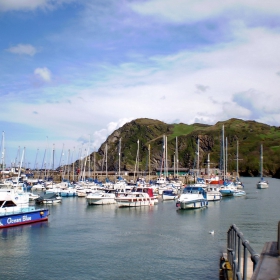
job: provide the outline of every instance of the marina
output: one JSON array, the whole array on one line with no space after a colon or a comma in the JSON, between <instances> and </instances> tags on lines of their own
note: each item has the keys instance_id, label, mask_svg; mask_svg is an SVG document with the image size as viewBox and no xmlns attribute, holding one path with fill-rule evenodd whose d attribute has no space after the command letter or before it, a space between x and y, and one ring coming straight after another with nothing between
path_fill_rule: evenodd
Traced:
<instances>
[{"instance_id":1,"label":"marina","mask_svg":"<svg viewBox=\"0 0 280 280\"><path fill-rule=\"evenodd\" d=\"M158 205L140 207L119 207L115 204L107 205L88 205L85 197L63 197L60 204L47 205L50 214L48 221L16 227L2 229L0 247L5 254L1 254L0 261L5 268L2 272L3 279L81 279L215 279L219 279L219 260L227 245L227 230L234 222L250 241L255 251L260 253L266 241L275 240L279 215L279 204L278 199L280 195L279 180L269 178L270 188L263 190L256 189L257 178L243 178L242 179L247 195L240 197L224 197L219 201L210 201L207 207L200 209L182 210L176 209L176 201L159 199ZM50 269L52 274L50 278Z\"/></svg>"}]
</instances>

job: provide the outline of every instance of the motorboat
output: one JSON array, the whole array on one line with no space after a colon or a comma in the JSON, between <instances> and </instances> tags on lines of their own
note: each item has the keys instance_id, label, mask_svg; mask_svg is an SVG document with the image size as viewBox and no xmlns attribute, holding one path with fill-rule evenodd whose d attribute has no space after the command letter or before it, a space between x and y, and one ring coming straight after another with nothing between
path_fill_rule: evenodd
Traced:
<instances>
[{"instance_id":1,"label":"motorboat","mask_svg":"<svg viewBox=\"0 0 280 280\"><path fill-rule=\"evenodd\" d=\"M223 195L221 196L233 196L233 193L237 191L237 186L232 182L224 182L224 185L220 187L220 188L219 192Z\"/></svg>"},{"instance_id":2,"label":"motorboat","mask_svg":"<svg viewBox=\"0 0 280 280\"><path fill-rule=\"evenodd\" d=\"M220 190L220 188L214 185L210 185L205 189L206 191L206 195L207 201L218 201L222 199L222 195L219 190Z\"/></svg>"},{"instance_id":3,"label":"motorboat","mask_svg":"<svg viewBox=\"0 0 280 280\"><path fill-rule=\"evenodd\" d=\"M107 191L102 191L91 193L86 196L87 203L90 205L99 205L114 204L116 203L116 199L115 201L116 196L115 192L110 190L105 190Z\"/></svg>"},{"instance_id":4,"label":"motorboat","mask_svg":"<svg viewBox=\"0 0 280 280\"><path fill-rule=\"evenodd\" d=\"M237 189L233 194L233 196L245 196L246 194L247 193L243 190Z\"/></svg>"},{"instance_id":5,"label":"motorboat","mask_svg":"<svg viewBox=\"0 0 280 280\"><path fill-rule=\"evenodd\" d=\"M153 206L155 203L155 199L153 195L153 191L152 188L147 188L147 192L133 191L132 191L128 193L121 193L123 194L118 193L116 199L116 201L119 207L134 207L149 206Z\"/></svg>"},{"instance_id":6,"label":"motorboat","mask_svg":"<svg viewBox=\"0 0 280 280\"><path fill-rule=\"evenodd\" d=\"M56 204L61 203L62 199L60 196L54 193L50 193L48 194L43 194L45 195L38 197L40 198L35 199L35 203L38 204Z\"/></svg>"},{"instance_id":7,"label":"motorboat","mask_svg":"<svg viewBox=\"0 0 280 280\"><path fill-rule=\"evenodd\" d=\"M182 194L179 197L176 203L176 207L178 207L181 209L194 209L207 207L208 204L206 191L202 187L198 187L194 185L190 185L186 187L185 187Z\"/></svg>"},{"instance_id":8,"label":"motorboat","mask_svg":"<svg viewBox=\"0 0 280 280\"><path fill-rule=\"evenodd\" d=\"M218 176L213 176L213 174L208 180L207 178L206 183L209 184L217 185L221 185L223 184L223 180Z\"/></svg>"},{"instance_id":9,"label":"motorboat","mask_svg":"<svg viewBox=\"0 0 280 280\"><path fill-rule=\"evenodd\" d=\"M0 229L3 228L16 226L48 220L49 210L44 208L40 209L37 209L33 206L29 206L29 193L20 193L13 189L0 189Z\"/></svg>"},{"instance_id":10,"label":"motorboat","mask_svg":"<svg viewBox=\"0 0 280 280\"><path fill-rule=\"evenodd\" d=\"M45 185L40 183L36 184L35 184L31 187L31 191L45 191L46 189Z\"/></svg>"},{"instance_id":11,"label":"motorboat","mask_svg":"<svg viewBox=\"0 0 280 280\"><path fill-rule=\"evenodd\" d=\"M238 179L240 178L236 178L236 181L233 183L236 185L237 189L241 189L241 191L244 187L243 183Z\"/></svg>"},{"instance_id":12,"label":"motorboat","mask_svg":"<svg viewBox=\"0 0 280 280\"><path fill-rule=\"evenodd\" d=\"M33 201L38 198L39 198L39 195L38 194L28 193L29 197L29 201Z\"/></svg>"},{"instance_id":13,"label":"motorboat","mask_svg":"<svg viewBox=\"0 0 280 280\"><path fill-rule=\"evenodd\" d=\"M171 190L163 190L162 195L162 199L165 200L173 200L178 198L178 196L177 191Z\"/></svg>"},{"instance_id":14,"label":"motorboat","mask_svg":"<svg viewBox=\"0 0 280 280\"><path fill-rule=\"evenodd\" d=\"M76 189L72 188L66 188L68 189L61 190L60 195L62 197L73 197L77 195L77 193Z\"/></svg>"}]
</instances>

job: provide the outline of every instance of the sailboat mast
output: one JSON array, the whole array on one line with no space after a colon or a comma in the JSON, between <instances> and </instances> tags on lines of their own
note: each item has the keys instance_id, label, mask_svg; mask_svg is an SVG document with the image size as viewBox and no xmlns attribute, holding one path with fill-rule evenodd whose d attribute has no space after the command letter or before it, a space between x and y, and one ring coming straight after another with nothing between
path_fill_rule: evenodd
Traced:
<instances>
[{"instance_id":1,"label":"sailboat mast","mask_svg":"<svg viewBox=\"0 0 280 280\"><path fill-rule=\"evenodd\" d=\"M18 172L17 181L17 187L18 187L20 175L21 175L21 170L24 157L25 152L25 148L24 146L23 150L20 164Z\"/></svg>"},{"instance_id":2,"label":"sailboat mast","mask_svg":"<svg viewBox=\"0 0 280 280\"><path fill-rule=\"evenodd\" d=\"M148 161L149 175L149 182L150 180L150 145L149 143L148 150Z\"/></svg>"},{"instance_id":3,"label":"sailboat mast","mask_svg":"<svg viewBox=\"0 0 280 280\"><path fill-rule=\"evenodd\" d=\"M210 174L210 155L208 152L207 165L207 175L209 176ZM210 178L211 177L209 177L209 178Z\"/></svg>"},{"instance_id":4,"label":"sailboat mast","mask_svg":"<svg viewBox=\"0 0 280 280\"><path fill-rule=\"evenodd\" d=\"M121 153L121 139L120 137L119 146L119 178L120 176L120 167Z\"/></svg>"},{"instance_id":5,"label":"sailboat mast","mask_svg":"<svg viewBox=\"0 0 280 280\"><path fill-rule=\"evenodd\" d=\"M227 178L227 172L228 158L228 139L226 136L226 141L225 146L226 144L225 153L225 175Z\"/></svg>"},{"instance_id":6,"label":"sailboat mast","mask_svg":"<svg viewBox=\"0 0 280 280\"><path fill-rule=\"evenodd\" d=\"M38 169L37 166L37 160L39 149L37 149L35 158L34 165L33 169L36 170L34 169Z\"/></svg>"},{"instance_id":7,"label":"sailboat mast","mask_svg":"<svg viewBox=\"0 0 280 280\"><path fill-rule=\"evenodd\" d=\"M105 158L106 172L106 178L108 178L108 168L107 161L107 157L108 147L106 142L105 151Z\"/></svg>"},{"instance_id":8,"label":"sailboat mast","mask_svg":"<svg viewBox=\"0 0 280 280\"><path fill-rule=\"evenodd\" d=\"M139 138L137 141L137 151L135 164L135 168L133 181L135 182L135 177L138 172L138 168L139 154Z\"/></svg>"},{"instance_id":9,"label":"sailboat mast","mask_svg":"<svg viewBox=\"0 0 280 280\"><path fill-rule=\"evenodd\" d=\"M54 172L54 162L55 148L55 144L53 144L52 158L52 169Z\"/></svg>"},{"instance_id":10,"label":"sailboat mast","mask_svg":"<svg viewBox=\"0 0 280 280\"><path fill-rule=\"evenodd\" d=\"M91 170L90 166L91 168L90 163L91 163L90 160L90 153L91 155L90 151L91 141L91 137L89 134L89 155L88 162L89 160L88 174L89 179L91 176L91 171L89 170Z\"/></svg>"},{"instance_id":11,"label":"sailboat mast","mask_svg":"<svg viewBox=\"0 0 280 280\"><path fill-rule=\"evenodd\" d=\"M72 171L73 175L72 173L73 177L73 183L75 180L75 171L74 160L75 146L73 149L73 153L72 156L73 154L72 159L73 163L72 164Z\"/></svg>"},{"instance_id":12,"label":"sailboat mast","mask_svg":"<svg viewBox=\"0 0 280 280\"><path fill-rule=\"evenodd\" d=\"M168 177L168 163L167 159L168 157L167 142L167 136L165 136L166 141L165 142L165 147L166 145L165 152L165 175L166 173L165 177Z\"/></svg>"},{"instance_id":13,"label":"sailboat mast","mask_svg":"<svg viewBox=\"0 0 280 280\"><path fill-rule=\"evenodd\" d=\"M223 171L223 180L225 180L225 148L224 133L224 124L222 127L222 151L223 155L222 159Z\"/></svg>"},{"instance_id":14,"label":"sailboat mast","mask_svg":"<svg viewBox=\"0 0 280 280\"><path fill-rule=\"evenodd\" d=\"M237 162L236 167L236 171L237 175L235 176L239 177L239 161L238 163L239 159L239 142L237 139L237 145L236 158Z\"/></svg>"},{"instance_id":15,"label":"sailboat mast","mask_svg":"<svg viewBox=\"0 0 280 280\"><path fill-rule=\"evenodd\" d=\"M199 150L200 140L198 137L197 144L197 178L199 175Z\"/></svg>"},{"instance_id":16,"label":"sailboat mast","mask_svg":"<svg viewBox=\"0 0 280 280\"><path fill-rule=\"evenodd\" d=\"M5 161L4 163L5 157L5 150L4 135L4 130L2 133L2 148L1 157L2 169L2 173L4 177L4 169Z\"/></svg>"},{"instance_id":17,"label":"sailboat mast","mask_svg":"<svg viewBox=\"0 0 280 280\"><path fill-rule=\"evenodd\" d=\"M176 164L177 178L179 177L178 171L179 167L177 166L179 166L178 151L178 140L176 135L176 145L175 154L176 160Z\"/></svg>"},{"instance_id":18,"label":"sailboat mast","mask_svg":"<svg viewBox=\"0 0 280 280\"><path fill-rule=\"evenodd\" d=\"M260 158L260 174L262 179L263 175L263 146L261 143L261 147L260 152L261 153Z\"/></svg>"}]
</instances>

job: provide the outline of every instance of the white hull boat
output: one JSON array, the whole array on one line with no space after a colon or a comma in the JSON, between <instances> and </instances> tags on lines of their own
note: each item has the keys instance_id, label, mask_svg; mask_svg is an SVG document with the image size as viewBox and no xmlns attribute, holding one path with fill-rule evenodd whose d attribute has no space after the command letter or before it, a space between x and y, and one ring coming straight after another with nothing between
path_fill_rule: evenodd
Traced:
<instances>
[{"instance_id":1,"label":"white hull boat","mask_svg":"<svg viewBox=\"0 0 280 280\"><path fill-rule=\"evenodd\" d=\"M204 189L200 187L194 186L189 186L185 188L184 188L183 192L179 197L176 203L176 207L178 207L181 209L194 209L203 208L208 206L208 202L206 197L206 193Z\"/></svg>"},{"instance_id":2,"label":"white hull boat","mask_svg":"<svg viewBox=\"0 0 280 280\"><path fill-rule=\"evenodd\" d=\"M233 196L234 192L238 191L237 190L237 188L234 184L234 183L231 182L227 185L225 185L220 188L220 190L219 190L223 197L224 196Z\"/></svg>"},{"instance_id":3,"label":"white hull boat","mask_svg":"<svg viewBox=\"0 0 280 280\"><path fill-rule=\"evenodd\" d=\"M241 196L245 196L246 194L247 193L243 190L238 190L240 189L236 190L233 194L233 196L239 196L237 197Z\"/></svg>"},{"instance_id":4,"label":"white hull boat","mask_svg":"<svg viewBox=\"0 0 280 280\"><path fill-rule=\"evenodd\" d=\"M270 186L269 185L267 181L263 179L263 147L261 144L260 155L260 180L257 184L257 188L260 189L266 189Z\"/></svg>"},{"instance_id":5,"label":"white hull boat","mask_svg":"<svg viewBox=\"0 0 280 280\"><path fill-rule=\"evenodd\" d=\"M174 200L178 198L178 196L177 192L175 192L172 190L166 190L164 191L163 191L162 195L162 199L165 200Z\"/></svg>"},{"instance_id":6,"label":"white hull boat","mask_svg":"<svg viewBox=\"0 0 280 280\"><path fill-rule=\"evenodd\" d=\"M155 199L153 195L153 192L151 188L149 188L148 191L148 193L144 192L132 192L124 194L120 194L120 195L116 197L116 201L119 207L136 207L149 206L153 206L155 203Z\"/></svg>"},{"instance_id":7,"label":"white hull boat","mask_svg":"<svg viewBox=\"0 0 280 280\"><path fill-rule=\"evenodd\" d=\"M86 199L88 204L91 205L100 205L115 204L116 202L115 197L116 199L115 193L101 192L94 192L96 193L91 193L87 195Z\"/></svg>"},{"instance_id":8,"label":"white hull boat","mask_svg":"<svg viewBox=\"0 0 280 280\"><path fill-rule=\"evenodd\" d=\"M268 182L262 179L257 183L257 188L260 189L265 189L269 187L269 186Z\"/></svg>"},{"instance_id":9,"label":"white hull boat","mask_svg":"<svg viewBox=\"0 0 280 280\"><path fill-rule=\"evenodd\" d=\"M220 192L218 187L214 187L210 185L211 186L207 187L206 191L206 195L207 201L218 201L222 199L222 194Z\"/></svg>"}]
</instances>

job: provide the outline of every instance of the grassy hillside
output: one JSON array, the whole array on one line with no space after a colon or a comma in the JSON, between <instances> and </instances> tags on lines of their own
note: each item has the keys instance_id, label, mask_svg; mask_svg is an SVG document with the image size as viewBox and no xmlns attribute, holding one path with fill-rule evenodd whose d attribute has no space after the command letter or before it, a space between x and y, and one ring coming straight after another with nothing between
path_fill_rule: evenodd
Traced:
<instances>
[{"instance_id":1,"label":"grassy hillside","mask_svg":"<svg viewBox=\"0 0 280 280\"><path fill-rule=\"evenodd\" d=\"M102 145L96 154L96 166L100 169L104 161L105 145L108 144L108 170L118 170L119 152L119 146L121 142L121 169L134 171L138 145L137 141L139 140L139 166L140 170L147 170L149 150L150 149L151 165L153 169L160 168L162 158L163 142L163 136L166 135L168 140L167 146L168 150L168 166L172 168L174 159L176 136L178 141L178 147L179 163L180 167L184 167L193 168L197 161L196 156L198 137L200 141L199 164L201 168L205 167L207 161L208 153L210 155L211 167L219 167L221 155L222 128L224 125L224 134L227 145L228 170L232 172L236 170L237 140L239 144L239 170L241 175L250 176L258 176L259 170L260 144L263 144L264 158L264 173L269 176L280 177L280 128L252 121L245 121L238 119L231 119L223 122L219 122L214 125L195 124L189 125L181 123L179 124L167 124L158 120L147 119L145 118L131 121L112 133Z\"/></svg>"}]
</instances>

